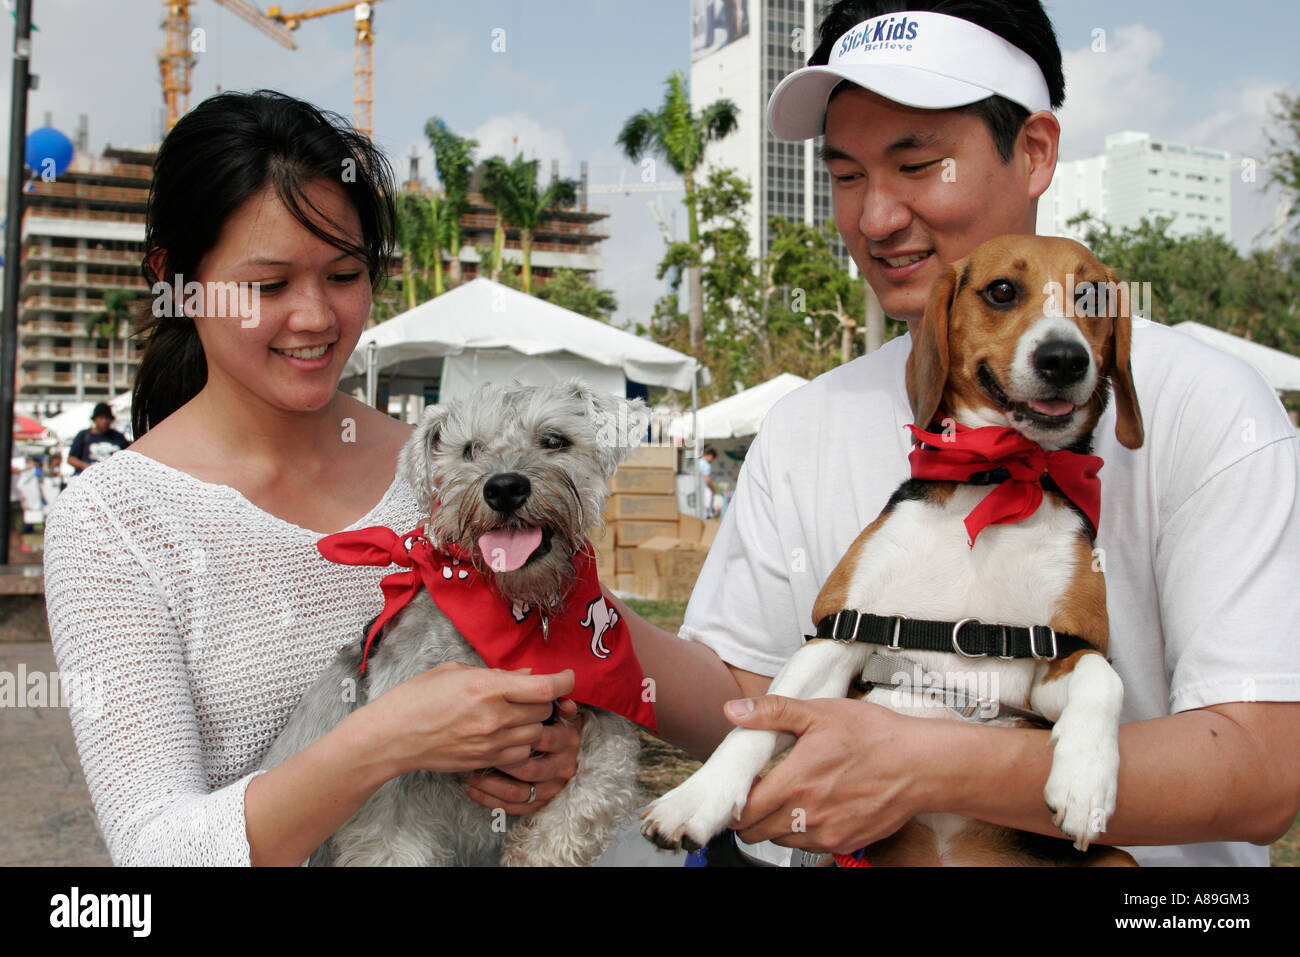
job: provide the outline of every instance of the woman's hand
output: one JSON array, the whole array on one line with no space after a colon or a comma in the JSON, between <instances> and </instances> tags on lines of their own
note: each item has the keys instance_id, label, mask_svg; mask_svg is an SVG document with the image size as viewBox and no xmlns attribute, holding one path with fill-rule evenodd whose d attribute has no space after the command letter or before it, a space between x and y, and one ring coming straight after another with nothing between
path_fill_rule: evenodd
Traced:
<instances>
[{"instance_id":1,"label":"woman's hand","mask_svg":"<svg viewBox=\"0 0 1300 957\"><path fill-rule=\"evenodd\" d=\"M576 703L566 698L555 702L555 722L546 726L534 749L536 755L521 763L468 774L463 780L467 794L477 802L493 809L500 808L510 815L533 814L555 797L576 773L582 728L582 716Z\"/></svg>"},{"instance_id":2,"label":"woman's hand","mask_svg":"<svg viewBox=\"0 0 1300 957\"><path fill-rule=\"evenodd\" d=\"M548 730L542 723L551 715L554 700L573 690L574 678L572 670L543 676L473 667L450 661L402 682L363 707L358 713L370 711L368 718L384 758L390 762L396 776L410 771L461 772L487 767L525 764Z\"/></svg>"}]
</instances>

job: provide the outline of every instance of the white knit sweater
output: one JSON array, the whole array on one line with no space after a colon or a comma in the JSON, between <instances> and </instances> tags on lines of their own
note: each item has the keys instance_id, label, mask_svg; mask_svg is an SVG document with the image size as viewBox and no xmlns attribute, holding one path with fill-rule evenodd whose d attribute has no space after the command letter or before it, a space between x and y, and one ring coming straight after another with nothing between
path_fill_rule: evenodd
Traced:
<instances>
[{"instance_id":1,"label":"white knit sweater","mask_svg":"<svg viewBox=\"0 0 1300 957\"><path fill-rule=\"evenodd\" d=\"M44 555L46 599L51 637L60 673L89 677L103 701L86 694L70 705L70 715L86 780L109 852L117 865L250 865L243 794L260 761L305 691L344 643L360 640L364 626L383 608L379 580L396 568L338 566L321 558L315 546L322 535L268 515L231 487L209 484L129 449L89 469L68 486L48 515ZM419 511L410 485L397 474L381 501L351 528L381 525L405 532L420 523Z\"/></svg>"}]
</instances>

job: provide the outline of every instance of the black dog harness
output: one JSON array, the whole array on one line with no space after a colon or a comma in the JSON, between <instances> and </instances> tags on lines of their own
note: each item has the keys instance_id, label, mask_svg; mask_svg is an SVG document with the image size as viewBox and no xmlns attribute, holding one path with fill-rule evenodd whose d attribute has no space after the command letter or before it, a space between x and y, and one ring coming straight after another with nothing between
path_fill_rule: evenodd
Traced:
<instances>
[{"instance_id":1,"label":"black dog harness","mask_svg":"<svg viewBox=\"0 0 1300 957\"><path fill-rule=\"evenodd\" d=\"M1092 650L1092 645L1077 636L1057 632L1047 625L1017 626L1000 623L984 623L975 618L964 618L957 622L945 622L907 618L902 616L882 616L845 609L818 621L816 634L805 638L877 644L894 651L921 650L959 654L970 659L994 655L1001 659L1033 658L1043 660L1063 659L1081 650Z\"/></svg>"}]
</instances>

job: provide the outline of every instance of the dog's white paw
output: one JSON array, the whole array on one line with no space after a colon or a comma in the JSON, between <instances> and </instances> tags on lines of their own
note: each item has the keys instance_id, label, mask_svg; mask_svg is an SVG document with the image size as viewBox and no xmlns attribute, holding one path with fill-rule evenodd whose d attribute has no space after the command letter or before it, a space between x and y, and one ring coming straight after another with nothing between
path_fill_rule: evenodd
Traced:
<instances>
[{"instance_id":1,"label":"dog's white paw","mask_svg":"<svg viewBox=\"0 0 1300 957\"><path fill-rule=\"evenodd\" d=\"M717 775L706 774L702 769L681 785L650 804L642 813L641 834L661 848L695 850L705 845L713 837L742 815L748 796L748 781L742 786L734 786Z\"/></svg>"},{"instance_id":2,"label":"dog's white paw","mask_svg":"<svg viewBox=\"0 0 1300 957\"><path fill-rule=\"evenodd\" d=\"M1103 832L1115 808L1119 759L1117 734L1098 733L1097 729L1082 722L1072 722L1067 714L1053 727L1054 755L1044 797L1057 827L1074 840L1074 847L1083 852Z\"/></svg>"}]
</instances>

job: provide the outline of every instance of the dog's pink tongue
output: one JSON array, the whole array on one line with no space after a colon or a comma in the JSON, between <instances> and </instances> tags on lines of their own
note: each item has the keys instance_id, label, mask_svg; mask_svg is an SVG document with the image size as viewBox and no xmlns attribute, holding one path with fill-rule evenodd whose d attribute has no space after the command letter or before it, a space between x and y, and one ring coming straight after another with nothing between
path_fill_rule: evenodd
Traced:
<instances>
[{"instance_id":1,"label":"dog's pink tongue","mask_svg":"<svg viewBox=\"0 0 1300 957\"><path fill-rule=\"evenodd\" d=\"M1052 400L1048 401L1032 400L1027 404L1040 414L1051 416L1058 416L1067 414L1073 411L1075 407L1073 403L1063 400Z\"/></svg>"},{"instance_id":2,"label":"dog's pink tongue","mask_svg":"<svg viewBox=\"0 0 1300 957\"><path fill-rule=\"evenodd\" d=\"M522 566L541 542L542 533L540 528L527 527L515 529L500 529L484 533L478 540L480 551L489 568L496 572L507 572L515 570Z\"/></svg>"}]
</instances>

